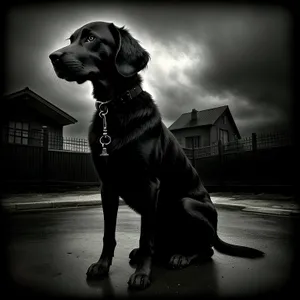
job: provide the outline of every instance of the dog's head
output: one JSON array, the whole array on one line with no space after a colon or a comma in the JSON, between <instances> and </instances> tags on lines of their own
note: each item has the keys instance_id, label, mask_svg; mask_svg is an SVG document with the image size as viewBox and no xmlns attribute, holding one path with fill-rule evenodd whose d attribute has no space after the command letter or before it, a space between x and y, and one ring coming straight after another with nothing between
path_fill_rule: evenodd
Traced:
<instances>
[{"instance_id":1,"label":"dog's head","mask_svg":"<svg viewBox=\"0 0 300 300\"><path fill-rule=\"evenodd\" d=\"M93 22L83 26L74 32L70 38L70 45L62 48L49 55L55 71L58 77L70 81L75 81L78 83L82 83L88 80L95 82L104 82L117 76L129 78L133 76L146 67L150 57L149 55L124 27L120 28L116 27L113 23L99 22Z\"/></svg>"}]
</instances>

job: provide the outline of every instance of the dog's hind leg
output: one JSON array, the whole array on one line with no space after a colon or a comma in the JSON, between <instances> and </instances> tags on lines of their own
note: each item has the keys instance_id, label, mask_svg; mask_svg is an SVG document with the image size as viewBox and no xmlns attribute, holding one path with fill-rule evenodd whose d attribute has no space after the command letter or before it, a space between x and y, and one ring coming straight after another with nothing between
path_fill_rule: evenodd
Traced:
<instances>
[{"instance_id":1,"label":"dog's hind leg","mask_svg":"<svg viewBox=\"0 0 300 300\"><path fill-rule=\"evenodd\" d=\"M194 199L186 197L180 200L180 213L179 215L181 220L176 220L182 225L174 227L176 231L171 234L175 240L176 247L174 247L175 252L171 256L168 263L168 266L173 269L183 268L195 261L201 262L210 259L214 252L212 248L214 238L216 232L217 214L213 206L208 203L204 203Z\"/></svg>"}]
</instances>

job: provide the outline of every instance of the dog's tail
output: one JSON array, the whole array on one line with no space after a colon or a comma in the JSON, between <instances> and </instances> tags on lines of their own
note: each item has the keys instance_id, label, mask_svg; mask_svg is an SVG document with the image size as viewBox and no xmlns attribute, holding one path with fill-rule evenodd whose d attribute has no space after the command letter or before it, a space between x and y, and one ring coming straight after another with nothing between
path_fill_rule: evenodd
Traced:
<instances>
[{"instance_id":1,"label":"dog's tail","mask_svg":"<svg viewBox=\"0 0 300 300\"><path fill-rule=\"evenodd\" d=\"M215 241L214 246L214 247L217 251L228 255L241 257L248 258L257 258L262 257L266 254L265 253L259 250L250 247L237 245L232 244L225 242L219 238L218 234Z\"/></svg>"}]
</instances>

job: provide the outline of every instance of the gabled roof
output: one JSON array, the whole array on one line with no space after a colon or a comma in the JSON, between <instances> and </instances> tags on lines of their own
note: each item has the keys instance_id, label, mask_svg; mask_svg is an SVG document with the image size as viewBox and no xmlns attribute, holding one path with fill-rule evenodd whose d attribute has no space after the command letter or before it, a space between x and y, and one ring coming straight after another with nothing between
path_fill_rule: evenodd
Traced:
<instances>
[{"instance_id":1,"label":"gabled roof","mask_svg":"<svg viewBox=\"0 0 300 300\"><path fill-rule=\"evenodd\" d=\"M77 120L56 106L40 96L27 87L26 88L8 95L4 96L4 100L24 101L24 97L27 99L28 105L33 104L34 108L36 108L41 114L45 114L54 120L58 123L64 126L65 125L73 124L77 122Z\"/></svg>"},{"instance_id":2,"label":"gabled roof","mask_svg":"<svg viewBox=\"0 0 300 300\"><path fill-rule=\"evenodd\" d=\"M222 107L218 107L204 110L200 111L197 111L197 120L192 120L191 117L191 112L185 113L182 114L169 128L169 130L174 130L193 127L209 125L213 125L228 107L229 106L220 106Z\"/></svg>"},{"instance_id":3,"label":"gabled roof","mask_svg":"<svg viewBox=\"0 0 300 300\"><path fill-rule=\"evenodd\" d=\"M216 122L226 110L228 110L228 114L231 119L232 123L235 128L237 132L237 135L240 136L238 129L230 112L228 105L224 105L226 106L222 106L204 110L198 111L197 112L196 110L197 118L198 119L192 120L191 116L191 112L185 113L182 114L169 128L171 131L188 128L195 127L203 126L214 125Z\"/></svg>"}]
</instances>

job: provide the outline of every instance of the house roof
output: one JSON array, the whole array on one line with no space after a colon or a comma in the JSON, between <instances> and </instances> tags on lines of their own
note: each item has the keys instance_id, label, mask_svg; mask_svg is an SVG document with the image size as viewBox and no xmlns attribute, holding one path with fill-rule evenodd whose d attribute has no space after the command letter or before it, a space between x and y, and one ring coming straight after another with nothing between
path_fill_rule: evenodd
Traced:
<instances>
[{"instance_id":1,"label":"house roof","mask_svg":"<svg viewBox=\"0 0 300 300\"><path fill-rule=\"evenodd\" d=\"M77 122L77 120L56 106L39 95L27 87L23 89L5 96L4 98L5 100L24 101L24 96L28 105L32 105L36 109L42 114L46 115L61 125L66 125L73 124Z\"/></svg>"},{"instance_id":2,"label":"house roof","mask_svg":"<svg viewBox=\"0 0 300 300\"><path fill-rule=\"evenodd\" d=\"M237 132L237 134L240 138L240 135L238 129L230 112L228 105L224 105L226 106L222 106L203 110L200 111L196 111L197 117L194 121L191 117L191 112L185 113L182 114L169 128L171 131L188 128L194 127L205 126L214 125L221 115L227 110L233 124Z\"/></svg>"},{"instance_id":3,"label":"house roof","mask_svg":"<svg viewBox=\"0 0 300 300\"><path fill-rule=\"evenodd\" d=\"M197 119L192 121L191 117L191 113L192 112L184 113L169 127L170 130L174 130L186 128L202 126L209 125L213 125L228 107L229 106L220 106L222 107L218 107L204 110L200 111L197 111Z\"/></svg>"}]
</instances>

